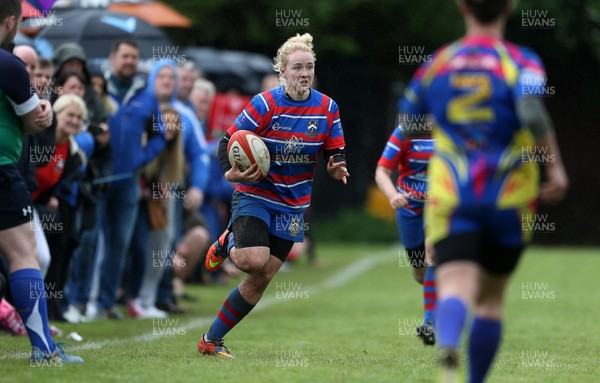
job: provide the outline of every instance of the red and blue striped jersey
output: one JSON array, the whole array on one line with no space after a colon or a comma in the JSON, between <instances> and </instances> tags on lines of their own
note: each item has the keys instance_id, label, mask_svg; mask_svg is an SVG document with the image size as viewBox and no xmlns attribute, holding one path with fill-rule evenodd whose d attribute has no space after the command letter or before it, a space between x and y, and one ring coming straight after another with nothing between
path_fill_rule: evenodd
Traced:
<instances>
[{"instance_id":1,"label":"red and blue striped jersey","mask_svg":"<svg viewBox=\"0 0 600 383\"><path fill-rule=\"evenodd\" d=\"M430 135L417 138L405 138L402 133L402 129L399 125L390 136L377 165L393 171L397 169L398 173L397 186L399 192L406 195L410 201L424 203L427 198L427 170L429 159L434 150L434 142ZM418 213L422 212L422 206L420 206Z\"/></svg>"},{"instance_id":2,"label":"red and blue striped jersey","mask_svg":"<svg viewBox=\"0 0 600 383\"><path fill-rule=\"evenodd\" d=\"M267 177L255 184L239 183L236 188L240 192L264 201L279 209L286 209L297 212L310 206L312 186L318 156L323 149L328 150L344 148L345 142L337 104L329 97L313 89L306 100L296 101L287 96L282 86L255 95L227 132L230 136L239 130L249 130L260 136L267 146L271 156L271 165Z\"/></svg>"}]
</instances>

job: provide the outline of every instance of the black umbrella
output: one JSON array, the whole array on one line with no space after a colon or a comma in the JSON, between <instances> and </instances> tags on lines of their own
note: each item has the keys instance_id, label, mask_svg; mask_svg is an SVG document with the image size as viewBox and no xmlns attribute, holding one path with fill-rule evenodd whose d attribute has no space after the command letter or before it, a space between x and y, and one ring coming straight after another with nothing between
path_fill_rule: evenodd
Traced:
<instances>
[{"instance_id":1,"label":"black umbrella","mask_svg":"<svg viewBox=\"0 0 600 383\"><path fill-rule=\"evenodd\" d=\"M114 42L119 39L130 39L135 41L140 47L141 58L149 59L157 55L165 56L164 52L173 52L166 47L173 46L163 31L134 16L102 9L70 9L68 10L56 10L54 17L59 21L50 26L44 28L38 35L36 45L38 47L45 46L55 48L66 42L74 42L81 45L89 58L103 58L107 57ZM45 56L51 56L53 52L41 52Z\"/></svg>"}]
</instances>

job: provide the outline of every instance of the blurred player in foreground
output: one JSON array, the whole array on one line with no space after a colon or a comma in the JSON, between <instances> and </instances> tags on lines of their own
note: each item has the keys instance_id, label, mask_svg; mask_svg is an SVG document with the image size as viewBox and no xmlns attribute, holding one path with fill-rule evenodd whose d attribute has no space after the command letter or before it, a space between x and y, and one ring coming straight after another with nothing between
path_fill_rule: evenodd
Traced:
<instances>
[{"instance_id":1,"label":"blurred player in foreground","mask_svg":"<svg viewBox=\"0 0 600 383\"><path fill-rule=\"evenodd\" d=\"M227 180L238 183L232 199L232 216L229 226L209 250L206 257L206 268L210 271L216 271L229 256L237 268L247 273L244 279L227 298L208 332L199 340L198 349L203 354L224 357L233 357L223 343L223 337L253 309L262 296L269 283L286 259L294 242L302 242L305 227L303 213L310 204L312 185L319 152L323 152L330 177L345 182L349 175L346 168L344 149L345 143L337 105L331 98L311 88L315 73L315 55L310 34L292 36L278 50L274 68L279 73L284 85L263 92L255 96L228 130L219 146L219 157L222 170ZM271 165L267 177L261 180L261 172L256 164L243 172L229 163L227 149L229 139L237 130L249 130L261 136L271 155Z\"/></svg>"},{"instance_id":2,"label":"blurred player in foreground","mask_svg":"<svg viewBox=\"0 0 600 383\"><path fill-rule=\"evenodd\" d=\"M53 116L49 101L40 100L35 92L23 62L12 53L13 40L18 30L22 11L21 0L4 0L0 6L0 86L0 250L9 264L9 283L15 307L25 325L32 349L29 364L34 366L51 365L60 365L64 363L84 363L81 358L67 354L61 344L54 344L48 323L46 290L39 266L34 233L31 229L32 209L32 200L26 185L19 173L16 164L21 154L24 134L43 131L51 125Z\"/></svg>"},{"instance_id":3,"label":"blurred player in foreground","mask_svg":"<svg viewBox=\"0 0 600 383\"><path fill-rule=\"evenodd\" d=\"M389 200L391 207L396 210L396 217L399 234L407 256L412 267L412 275L418 283L423 285L424 309L424 320L422 325L417 328L417 336L422 339L425 345L435 345L435 305L436 301L435 280L435 268L425 263L425 241L423 215L424 205L428 195L427 188L427 168L429 159L433 152L433 141L430 135L425 134L413 139L404 137L403 131L418 129L426 129L426 133L430 133L430 122L417 122L418 118L407 118L403 112L400 117L411 121L401 121L399 126L392 133L378 162L375 175L376 184ZM391 180L392 172L398 170L397 188ZM407 103L403 97L402 104Z\"/></svg>"},{"instance_id":4,"label":"blurred player in foreground","mask_svg":"<svg viewBox=\"0 0 600 383\"><path fill-rule=\"evenodd\" d=\"M408 90L406 112L414 114L433 114L434 120L435 154L430 158L429 171L430 198L425 209L426 234L433 247L437 268L436 275L439 298L437 312L437 340L439 347L443 381L456 382L459 363L458 348L469 310L473 310L468 347L468 381L472 383L483 382L498 350L501 337L501 323L504 293L510 277L532 232L522 230L524 219L535 213L537 196L544 203L553 203L562 199L568 187L568 179L560 155L551 120L539 96L544 94L545 71L539 57L530 50L503 40L504 27L511 8L510 0L460 0L458 4L466 23L466 36L440 49L429 62L417 71ZM524 153L543 150L552 161L542 162L545 178L540 188L539 164L525 158Z\"/></svg>"}]
</instances>

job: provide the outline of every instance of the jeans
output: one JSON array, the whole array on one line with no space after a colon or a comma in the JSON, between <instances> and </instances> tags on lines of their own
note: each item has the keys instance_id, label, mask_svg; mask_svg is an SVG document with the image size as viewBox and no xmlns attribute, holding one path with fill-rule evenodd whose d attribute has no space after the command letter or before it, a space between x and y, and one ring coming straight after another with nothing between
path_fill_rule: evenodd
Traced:
<instances>
[{"instance_id":1,"label":"jeans","mask_svg":"<svg viewBox=\"0 0 600 383\"><path fill-rule=\"evenodd\" d=\"M172 263L169 263L164 269L163 273L158 286L156 297L156 304L174 304L173 285L173 270ZM181 199L177 199L173 207L174 209L173 213L174 217L174 231L171 246L172 244L171 250L176 251L176 244L182 238L183 215L183 202Z\"/></svg>"},{"instance_id":2,"label":"jeans","mask_svg":"<svg viewBox=\"0 0 600 383\"><path fill-rule=\"evenodd\" d=\"M148 249L148 240L149 230L147 201L141 200L139 204L139 208L136 220L135 227L128 251L129 254L126 271L128 278L127 277L126 296L129 298L134 299L139 296L145 269Z\"/></svg>"},{"instance_id":3,"label":"jeans","mask_svg":"<svg viewBox=\"0 0 600 383\"><path fill-rule=\"evenodd\" d=\"M112 309L115 305L117 291L121 283L127 254L133 233L139 207L140 185L136 182L121 188L108 188L105 199L106 207L104 211L105 255L100 272L100 281L98 301L99 309Z\"/></svg>"},{"instance_id":4,"label":"jeans","mask_svg":"<svg viewBox=\"0 0 600 383\"><path fill-rule=\"evenodd\" d=\"M106 207L106 201L101 195L96 206L97 218L96 223L92 229L84 230L81 234L79 245L74 252L72 261L68 288L69 294L69 303L77 305L84 305L88 302L92 281L100 230L102 223L101 217L104 216L103 212Z\"/></svg>"}]
</instances>

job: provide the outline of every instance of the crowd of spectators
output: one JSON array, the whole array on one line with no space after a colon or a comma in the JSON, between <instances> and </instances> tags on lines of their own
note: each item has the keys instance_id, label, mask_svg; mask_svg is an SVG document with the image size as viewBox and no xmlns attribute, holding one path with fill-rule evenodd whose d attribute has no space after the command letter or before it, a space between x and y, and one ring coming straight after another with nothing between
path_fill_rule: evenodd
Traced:
<instances>
[{"instance_id":1,"label":"crowd of spectators","mask_svg":"<svg viewBox=\"0 0 600 383\"><path fill-rule=\"evenodd\" d=\"M25 136L19 168L35 203L30 227L35 233L41 269L48 297L48 312L50 320L76 323L104 318L119 319L126 315L132 318L164 318L171 313L184 312L178 301L182 299L195 299L186 293L186 281L221 282L238 271L228 264L220 274L206 276L199 265L208 247L228 222L229 203L234 186L224 179L215 156L219 138L206 129L216 88L190 61L177 65L164 61L155 61L149 73L139 72L140 52L134 40L115 41L109 57L110 69L107 73L90 64L82 47L74 43L66 43L57 48L51 58L40 57L31 46L16 46L13 52L24 62L31 79L32 91L52 103L54 118L52 126L42 132ZM0 322L14 333L25 334L7 299L0 303ZM6 265L0 265L3 273L7 275ZM118 304L126 305L126 310L117 309Z\"/></svg>"}]
</instances>

